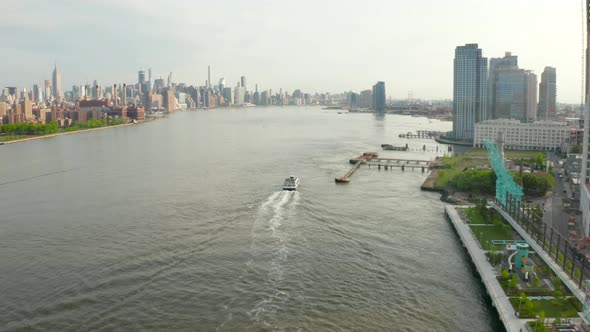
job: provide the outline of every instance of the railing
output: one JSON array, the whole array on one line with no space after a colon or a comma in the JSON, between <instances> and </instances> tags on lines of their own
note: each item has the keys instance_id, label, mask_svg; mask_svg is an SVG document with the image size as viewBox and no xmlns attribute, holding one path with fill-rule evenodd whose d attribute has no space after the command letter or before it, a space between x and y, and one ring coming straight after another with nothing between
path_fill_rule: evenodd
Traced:
<instances>
[{"instance_id":1,"label":"railing","mask_svg":"<svg viewBox=\"0 0 590 332\"><path fill-rule=\"evenodd\" d=\"M585 286L582 281L590 278L590 265L586 260L585 255L578 250L577 247L555 229L542 222L542 216L540 216L529 209L525 209L520 202L510 195L510 193L506 193L507 198L504 204L496 196L495 200L495 204L500 207L517 222L542 249L559 264L565 272L569 274L570 278L575 281L580 289L585 290Z\"/></svg>"}]
</instances>

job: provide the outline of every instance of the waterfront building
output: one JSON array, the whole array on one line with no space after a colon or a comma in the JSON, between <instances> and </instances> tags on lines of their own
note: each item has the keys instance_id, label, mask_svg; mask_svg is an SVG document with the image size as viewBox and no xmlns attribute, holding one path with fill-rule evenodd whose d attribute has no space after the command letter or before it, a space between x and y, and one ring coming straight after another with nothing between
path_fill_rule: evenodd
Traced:
<instances>
[{"instance_id":1,"label":"waterfront building","mask_svg":"<svg viewBox=\"0 0 590 332\"><path fill-rule=\"evenodd\" d=\"M567 148L569 142L571 127L567 122L543 121L539 121L527 123L523 123L515 119L496 119L492 120L486 120L475 124L474 147L484 148L484 140L494 141L498 136L498 132L502 132L504 139L504 145L506 149L523 150L554 150Z\"/></svg>"},{"instance_id":2,"label":"waterfront building","mask_svg":"<svg viewBox=\"0 0 590 332\"><path fill-rule=\"evenodd\" d=\"M379 112L383 113L385 110L386 98L385 87L385 83L381 81L379 81L373 86L372 93L372 106L371 108L376 111Z\"/></svg>"},{"instance_id":3,"label":"waterfront building","mask_svg":"<svg viewBox=\"0 0 590 332\"><path fill-rule=\"evenodd\" d=\"M61 74L58 69L57 65L56 64L53 72L52 77L53 98L57 100L59 100L63 98L63 93L61 89Z\"/></svg>"},{"instance_id":4,"label":"waterfront building","mask_svg":"<svg viewBox=\"0 0 590 332\"><path fill-rule=\"evenodd\" d=\"M556 68L552 67L545 67L543 72L541 76L541 82L539 85L539 96L538 111L539 119L547 120L550 117L555 115L556 109Z\"/></svg>"},{"instance_id":5,"label":"waterfront building","mask_svg":"<svg viewBox=\"0 0 590 332\"><path fill-rule=\"evenodd\" d=\"M233 98L232 89L231 87L225 87L222 91L222 95L227 105L232 105Z\"/></svg>"},{"instance_id":6,"label":"waterfront building","mask_svg":"<svg viewBox=\"0 0 590 332\"><path fill-rule=\"evenodd\" d=\"M238 84L235 89L234 94L234 104L237 105L243 105L245 101L245 88L243 87Z\"/></svg>"},{"instance_id":7,"label":"waterfront building","mask_svg":"<svg viewBox=\"0 0 590 332\"><path fill-rule=\"evenodd\" d=\"M490 62L488 78L488 91L487 98L488 102L487 104L488 118L498 118L495 114L495 99L496 95L495 84L497 76L497 71L502 68L518 67L518 57L510 52L505 52L505 56L502 58L491 58Z\"/></svg>"},{"instance_id":8,"label":"waterfront building","mask_svg":"<svg viewBox=\"0 0 590 332\"><path fill-rule=\"evenodd\" d=\"M177 105L176 98L174 92L174 87L169 87L168 89L167 87L163 95L164 108L165 108L167 112L174 112L176 109L176 103Z\"/></svg>"},{"instance_id":9,"label":"waterfront building","mask_svg":"<svg viewBox=\"0 0 590 332\"><path fill-rule=\"evenodd\" d=\"M482 50L478 48L478 44L467 44L465 45L456 47L454 62L453 110L453 138L463 140L473 140L475 123L482 121L487 119L487 58L482 56Z\"/></svg>"},{"instance_id":10,"label":"waterfront building","mask_svg":"<svg viewBox=\"0 0 590 332\"><path fill-rule=\"evenodd\" d=\"M372 90L364 90L360 92L360 105L358 105L362 108L366 108L367 109L371 107L372 99ZM322 95L322 100L325 99Z\"/></svg>"}]
</instances>

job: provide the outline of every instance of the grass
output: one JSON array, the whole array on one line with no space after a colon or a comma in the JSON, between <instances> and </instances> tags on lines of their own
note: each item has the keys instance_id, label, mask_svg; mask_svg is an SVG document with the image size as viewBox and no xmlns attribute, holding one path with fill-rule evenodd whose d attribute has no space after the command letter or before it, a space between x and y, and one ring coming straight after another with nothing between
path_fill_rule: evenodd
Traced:
<instances>
[{"instance_id":1,"label":"grass","mask_svg":"<svg viewBox=\"0 0 590 332\"><path fill-rule=\"evenodd\" d=\"M538 315L542 310L545 314L545 317L552 318L559 317L563 318L578 317L578 312L579 310L573 302L576 299L570 298L555 298L557 299L543 300L531 300L534 310ZM517 312L520 300L517 298L510 298L510 301ZM521 318L533 318L535 317L526 317L522 316Z\"/></svg>"},{"instance_id":2,"label":"grass","mask_svg":"<svg viewBox=\"0 0 590 332\"><path fill-rule=\"evenodd\" d=\"M24 135L7 135L5 136L0 136L0 142L4 142L16 140L26 138L30 136Z\"/></svg>"},{"instance_id":3,"label":"grass","mask_svg":"<svg viewBox=\"0 0 590 332\"><path fill-rule=\"evenodd\" d=\"M472 231L474 235L480 243L484 248L488 248L489 244L493 240L513 240L511 229L498 225L493 225L489 226L482 226L478 227L471 226Z\"/></svg>"},{"instance_id":4,"label":"grass","mask_svg":"<svg viewBox=\"0 0 590 332\"><path fill-rule=\"evenodd\" d=\"M534 159L540 151L527 151L509 150L505 150L505 157L508 159ZM463 155L465 156L472 157L487 157L489 152L485 149L473 149Z\"/></svg>"}]
</instances>

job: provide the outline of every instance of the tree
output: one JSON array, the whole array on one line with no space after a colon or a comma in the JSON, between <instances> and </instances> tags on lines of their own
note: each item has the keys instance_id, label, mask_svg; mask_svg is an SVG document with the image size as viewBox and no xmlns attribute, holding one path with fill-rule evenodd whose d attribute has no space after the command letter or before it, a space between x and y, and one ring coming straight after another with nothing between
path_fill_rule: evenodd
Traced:
<instances>
[{"instance_id":1,"label":"tree","mask_svg":"<svg viewBox=\"0 0 590 332\"><path fill-rule=\"evenodd\" d=\"M543 153L540 152L536 155L535 160L535 164L536 164L538 168L543 168L543 167L545 164L545 159Z\"/></svg>"},{"instance_id":2,"label":"tree","mask_svg":"<svg viewBox=\"0 0 590 332\"><path fill-rule=\"evenodd\" d=\"M510 280L509 284L512 289L516 288L519 283L519 279L517 275L515 274L513 274Z\"/></svg>"},{"instance_id":3,"label":"tree","mask_svg":"<svg viewBox=\"0 0 590 332\"><path fill-rule=\"evenodd\" d=\"M508 280L510 276L510 275L507 269L502 269L501 274L501 278L504 280Z\"/></svg>"}]
</instances>

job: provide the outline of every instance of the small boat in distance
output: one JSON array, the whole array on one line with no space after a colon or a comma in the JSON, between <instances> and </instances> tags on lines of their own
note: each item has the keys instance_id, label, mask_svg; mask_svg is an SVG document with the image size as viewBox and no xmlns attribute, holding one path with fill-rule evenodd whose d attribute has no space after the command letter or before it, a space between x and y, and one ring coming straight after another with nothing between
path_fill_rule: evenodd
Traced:
<instances>
[{"instance_id":1,"label":"small boat in distance","mask_svg":"<svg viewBox=\"0 0 590 332\"><path fill-rule=\"evenodd\" d=\"M286 178L283 185L283 190L291 191L295 191L297 188L300 182L300 180L299 179L294 177L295 176L291 176L287 178Z\"/></svg>"}]
</instances>

